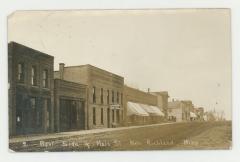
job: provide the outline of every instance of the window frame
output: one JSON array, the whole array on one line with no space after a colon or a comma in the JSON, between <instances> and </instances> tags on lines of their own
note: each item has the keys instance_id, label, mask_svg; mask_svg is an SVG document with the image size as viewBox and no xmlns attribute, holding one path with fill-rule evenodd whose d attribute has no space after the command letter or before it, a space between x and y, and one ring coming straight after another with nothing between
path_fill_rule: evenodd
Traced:
<instances>
[{"instance_id":1,"label":"window frame","mask_svg":"<svg viewBox=\"0 0 240 162\"><path fill-rule=\"evenodd\" d=\"M36 65L34 65L31 67L31 84L32 86L37 86L37 68ZM33 73L35 73L33 74ZM34 71L34 72L33 71Z\"/></svg>"},{"instance_id":2,"label":"window frame","mask_svg":"<svg viewBox=\"0 0 240 162\"><path fill-rule=\"evenodd\" d=\"M115 97L114 94L114 90L112 90L112 103L114 104Z\"/></svg>"},{"instance_id":3,"label":"window frame","mask_svg":"<svg viewBox=\"0 0 240 162\"><path fill-rule=\"evenodd\" d=\"M49 88L49 85L48 85L48 70L46 69L43 70L43 72L42 72L42 86L43 88ZM46 74L44 75L44 73ZM46 72L46 73L45 73ZM45 76L45 77L44 77Z\"/></svg>"},{"instance_id":4,"label":"window frame","mask_svg":"<svg viewBox=\"0 0 240 162\"><path fill-rule=\"evenodd\" d=\"M24 79L25 75L25 68L23 67L25 67L23 62L19 62L17 65L17 79L19 83L24 83L25 77ZM20 67L22 68L19 68Z\"/></svg>"},{"instance_id":5,"label":"window frame","mask_svg":"<svg viewBox=\"0 0 240 162\"><path fill-rule=\"evenodd\" d=\"M92 99L93 103L96 103L96 88L97 87L93 86L92 91Z\"/></svg>"},{"instance_id":6,"label":"window frame","mask_svg":"<svg viewBox=\"0 0 240 162\"><path fill-rule=\"evenodd\" d=\"M104 102L104 96L103 95L104 91L102 87L100 90L100 96L101 104L105 103Z\"/></svg>"},{"instance_id":7,"label":"window frame","mask_svg":"<svg viewBox=\"0 0 240 162\"><path fill-rule=\"evenodd\" d=\"M92 111L93 115L92 113L93 117L92 115L93 119L93 125L96 125L96 107L93 107L93 113Z\"/></svg>"},{"instance_id":8,"label":"window frame","mask_svg":"<svg viewBox=\"0 0 240 162\"><path fill-rule=\"evenodd\" d=\"M105 109L101 108L101 124L104 125L104 110Z\"/></svg>"}]
</instances>

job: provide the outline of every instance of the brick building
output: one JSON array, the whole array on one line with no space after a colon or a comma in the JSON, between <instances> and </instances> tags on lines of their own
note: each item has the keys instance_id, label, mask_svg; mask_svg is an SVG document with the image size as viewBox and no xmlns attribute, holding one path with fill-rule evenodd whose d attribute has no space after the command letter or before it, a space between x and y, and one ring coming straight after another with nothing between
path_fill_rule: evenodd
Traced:
<instances>
[{"instance_id":1,"label":"brick building","mask_svg":"<svg viewBox=\"0 0 240 162\"><path fill-rule=\"evenodd\" d=\"M9 54L8 58L9 62L9 125L10 135L37 133L60 132L65 131L89 129L119 127L130 122L134 125L139 124L148 124L162 122L167 115L168 96L168 92L144 92L124 85L124 78L120 76L99 68L89 65L71 66L67 67L62 63L59 64L59 71L54 72L53 67L54 61L54 57L11 41L8 46Z\"/></svg>"},{"instance_id":2,"label":"brick building","mask_svg":"<svg viewBox=\"0 0 240 162\"><path fill-rule=\"evenodd\" d=\"M87 90L86 85L84 85L59 79L55 79L54 82L54 96L55 118L54 116L55 122L55 131L58 132L67 131L78 130L82 130L87 129L87 117L86 119L87 112L86 108L87 108L86 104L87 96Z\"/></svg>"},{"instance_id":3,"label":"brick building","mask_svg":"<svg viewBox=\"0 0 240 162\"><path fill-rule=\"evenodd\" d=\"M86 65L74 66L65 67L64 64L60 64L59 71L55 71L54 75L56 79L57 78L72 82L86 85L87 91L86 107L85 109L86 113L85 115L86 119L85 122L86 126L85 129L104 128L122 126L124 118L123 109L123 92L124 78L118 75L112 73L90 65Z\"/></svg>"},{"instance_id":4,"label":"brick building","mask_svg":"<svg viewBox=\"0 0 240 162\"><path fill-rule=\"evenodd\" d=\"M168 118L168 100L169 96L167 91L163 91L159 92L152 92L150 93L157 96L157 105L164 114L166 121Z\"/></svg>"},{"instance_id":5,"label":"brick building","mask_svg":"<svg viewBox=\"0 0 240 162\"><path fill-rule=\"evenodd\" d=\"M125 85L124 88L124 110L126 118L125 123L127 125L138 125L156 123L163 121L164 115L157 106L158 104L158 99L157 95L149 94L151 93L141 91L139 90Z\"/></svg>"},{"instance_id":6,"label":"brick building","mask_svg":"<svg viewBox=\"0 0 240 162\"><path fill-rule=\"evenodd\" d=\"M10 42L8 45L8 68L9 90L9 134L13 135L35 133L42 133L51 132L54 130L53 103L53 66L54 58L51 56L46 54L30 48L19 44L15 42Z\"/></svg>"}]
</instances>

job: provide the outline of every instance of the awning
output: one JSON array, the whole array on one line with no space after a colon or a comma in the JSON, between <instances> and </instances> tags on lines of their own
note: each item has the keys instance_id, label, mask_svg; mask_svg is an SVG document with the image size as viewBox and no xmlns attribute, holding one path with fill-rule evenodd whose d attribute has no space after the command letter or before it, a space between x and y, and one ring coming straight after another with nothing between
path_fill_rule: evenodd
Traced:
<instances>
[{"instance_id":1,"label":"awning","mask_svg":"<svg viewBox=\"0 0 240 162\"><path fill-rule=\"evenodd\" d=\"M154 106L146 105L147 104L142 104L131 102L127 102L127 114L128 116L132 115L145 116L164 116L164 113L162 112L161 111L158 107Z\"/></svg>"},{"instance_id":2,"label":"awning","mask_svg":"<svg viewBox=\"0 0 240 162\"><path fill-rule=\"evenodd\" d=\"M164 116L164 112L163 114L158 107L154 106L147 105L143 104L140 104L141 107L152 116Z\"/></svg>"},{"instance_id":3,"label":"awning","mask_svg":"<svg viewBox=\"0 0 240 162\"><path fill-rule=\"evenodd\" d=\"M191 112L190 113L190 117L195 118L197 117L195 113Z\"/></svg>"},{"instance_id":4,"label":"awning","mask_svg":"<svg viewBox=\"0 0 240 162\"><path fill-rule=\"evenodd\" d=\"M127 116L135 115L140 116L149 116L149 115L143 108L139 106L139 104L132 102L127 102Z\"/></svg>"}]
</instances>

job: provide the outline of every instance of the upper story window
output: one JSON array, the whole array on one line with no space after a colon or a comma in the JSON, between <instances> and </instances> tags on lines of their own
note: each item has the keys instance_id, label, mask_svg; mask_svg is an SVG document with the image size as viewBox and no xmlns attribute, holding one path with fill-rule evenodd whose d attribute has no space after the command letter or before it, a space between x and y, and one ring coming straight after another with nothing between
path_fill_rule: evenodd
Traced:
<instances>
[{"instance_id":1,"label":"upper story window","mask_svg":"<svg viewBox=\"0 0 240 162\"><path fill-rule=\"evenodd\" d=\"M109 95L109 90L107 90L107 104L109 104L109 97L110 93Z\"/></svg>"},{"instance_id":2,"label":"upper story window","mask_svg":"<svg viewBox=\"0 0 240 162\"><path fill-rule=\"evenodd\" d=\"M19 82L23 83L24 81L24 64L23 63L19 63L18 66L18 67L17 71L18 69L17 73L17 77Z\"/></svg>"},{"instance_id":3,"label":"upper story window","mask_svg":"<svg viewBox=\"0 0 240 162\"><path fill-rule=\"evenodd\" d=\"M92 92L93 103L96 103L96 87L93 87Z\"/></svg>"},{"instance_id":4,"label":"upper story window","mask_svg":"<svg viewBox=\"0 0 240 162\"><path fill-rule=\"evenodd\" d=\"M101 88L100 92L101 104L103 104L103 88Z\"/></svg>"},{"instance_id":5,"label":"upper story window","mask_svg":"<svg viewBox=\"0 0 240 162\"><path fill-rule=\"evenodd\" d=\"M36 86L37 84L37 77L36 70L36 66L32 66L31 73L31 85Z\"/></svg>"},{"instance_id":6,"label":"upper story window","mask_svg":"<svg viewBox=\"0 0 240 162\"><path fill-rule=\"evenodd\" d=\"M117 92L117 103L119 103L119 92Z\"/></svg>"},{"instance_id":7,"label":"upper story window","mask_svg":"<svg viewBox=\"0 0 240 162\"><path fill-rule=\"evenodd\" d=\"M48 88L48 71L47 70L43 70L43 77L42 84L44 88Z\"/></svg>"},{"instance_id":8,"label":"upper story window","mask_svg":"<svg viewBox=\"0 0 240 162\"><path fill-rule=\"evenodd\" d=\"M112 89L112 103L114 103L114 91Z\"/></svg>"}]
</instances>

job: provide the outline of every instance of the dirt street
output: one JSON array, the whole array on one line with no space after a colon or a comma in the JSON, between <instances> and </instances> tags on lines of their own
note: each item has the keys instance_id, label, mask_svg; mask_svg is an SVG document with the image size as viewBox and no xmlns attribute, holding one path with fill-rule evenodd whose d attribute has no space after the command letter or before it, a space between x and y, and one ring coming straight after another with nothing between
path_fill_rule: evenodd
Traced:
<instances>
[{"instance_id":1,"label":"dirt street","mask_svg":"<svg viewBox=\"0 0 240 162\"><path fill-rule=\"evenodd\" d=\"M76 135L69 137L60 137L52 139L37 140L24 142L14 142L9 144L11 150L22 152L41 151L90 151L125 150L171 150L178 149L176 150L189 149L227 149L231 148L232 134L231 126L231 122L199 122L177 123L166 125L147 126L138 128L131 128L123 130L119 130L106 132L95 133L84 135Z\"/></svg>"}]
</instances>

